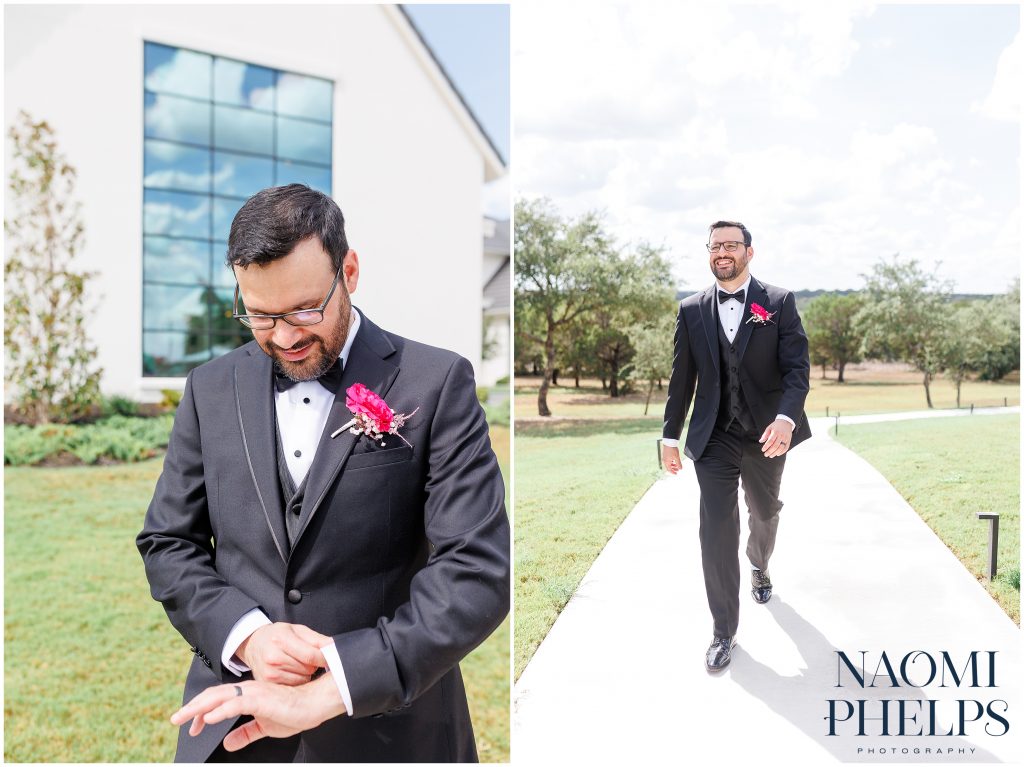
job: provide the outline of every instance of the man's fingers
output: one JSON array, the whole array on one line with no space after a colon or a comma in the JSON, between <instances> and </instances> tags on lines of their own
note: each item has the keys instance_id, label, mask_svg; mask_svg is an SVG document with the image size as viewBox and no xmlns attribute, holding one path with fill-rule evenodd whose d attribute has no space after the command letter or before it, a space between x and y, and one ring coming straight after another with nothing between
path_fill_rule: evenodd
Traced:
<instances>
[{"instance_id":1,"label":"man's fingers","mask_svg":"<svg viewBox=\"0 0 1024 767\"><path fill-rule=\"evenodd\" d=\"M225 750L231 752L240 750L251 743L267 736L258 720L252 720L232 731L224 738L223 743Z\"/></svg>"},{"instance_id":2,"label":"man's fingers","mask_svg":"<svg viewBox=\"0 0 1024 767\"><path fill-rule=\"evenodd\" d=\"M215 724L230 718L236 718L244 714L252 714L256 712L257 704L254 694L250 694L231 698L210 710L201 717L206 724Z\"/></svg>"},{"instance_id":3,"label":"man's fingers","mask_svg":"<svg viewBox=\"0 0 1024 767\"><path fill-rule=\"evenodd\" d=\"M279 684L289 686L295 686L309 682L312 674L317 669L309 667L302 667L302 671L296 673L283 669L269 669L266 675L266 678L261 680L275 684ZM307 671L303 669L310 669Z\"/></svg>"},{"instance_id":4,"label":"man's fingers","mask_svg":"<svg viewBox=\"0 0 1024 767\"><path fill-rule=\"evenodd\" d=\"M179 726L190 720L193 720L189 730L190 735L194 736L199 734L207 723L213 722L205 716L211 711L216 709L227 701L237 697L236 685L222 685L205 690L172 715L171 722Z\"/></svg>"},{"instance_id":5,"label":"man's fingers","mask_svg":"<svg viewBox=\"0 0 1024 767\"><path fill-rule=\"evenodd\" d=\"M292 624L292 631L303 640L315 647L319 648L331 642L331 637L322 634L302 624Z\"/></svg>"},{"instance_id":6,"label":"man's fingers","mask_svg":"<svg viewBox=\"0 0 1024 767\"><path fill-rule=\"evenodd\" d=\"M320 648L301 638L296 634L291 634L284 642L280 649L293 659L307 667L311 667L310 673L319 667L326 666L326 662ZM325 644L331 640L327 637ZM288 670L296 670L292 667Z\"/></svg>"},{"instance_id":7,"label":"man's fingers","mask_svg":"<svg viewBox=\"0 0 1024 767\"><path fill-rule=\"evenodd\" d=\"M772 429L769 425L762 434L758 441L763 444L769 437L772 433Z\"/></svg>"}]
</instances>

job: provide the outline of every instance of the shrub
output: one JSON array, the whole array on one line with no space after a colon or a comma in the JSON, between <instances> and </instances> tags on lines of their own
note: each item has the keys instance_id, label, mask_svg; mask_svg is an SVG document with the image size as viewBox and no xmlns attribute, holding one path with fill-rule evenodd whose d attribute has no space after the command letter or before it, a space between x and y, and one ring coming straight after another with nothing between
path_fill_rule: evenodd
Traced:
<instances>
[{"instance_id":1,"label":"shrub","mask_svg":"<svg viewBox=\"0 0 1024 767\"><path fill-rule=\"evenodd\" d=\"M39 426L5 425L4 463L8 465L33 465L49 460L56 460L66 454L86 464L108 461L131 462L151 457L167 445L174 416L167 414L152 418L139 418L123 415L114 415L91 424L73 425L43 425Z\"/></svg>"},{"instance_id":2,"label":"shrub","mask_svg":"<svg viewBox=\"0 0 1024 767\"><path fill-rule=\"evenodd\" d=\"M139 407L138 403L128 397L117 395L103 398L102 412L104 416L118 415L125 416L137 416L139 411Z\"/></svg>"},{"instance_id":3,"label":"shrub","mask_svg":"<svg viewBox=\"0 0 1024 767\"><path fill-rule=\"evenodd\" d=\"M510 424L510 402L507 400L497 405L483 405L488 424L507 426Z\"/></svg>"},{"instance_id":4,"label":"shrub","mask_svg":"<svg viewBox=\"0 0 1024 767\"><path fill-rule=\"evenodd\" d=\"M180 402L182 397L183 392L173 389L161 389L162 399L160 404L162 408L169 410L175 410Z\"/></svg>"},{"instance_id":5,"label":"shrub","mask_svg":"<svg viewBox=\"0 0 1024 767\"><path fill-rule=\"evenodd\" d=\"M1008 582L1015 590L1020 591L1020 579L1021 571L1019 565L999 576L1002 579Z\"/></svg>"}]
</instances>

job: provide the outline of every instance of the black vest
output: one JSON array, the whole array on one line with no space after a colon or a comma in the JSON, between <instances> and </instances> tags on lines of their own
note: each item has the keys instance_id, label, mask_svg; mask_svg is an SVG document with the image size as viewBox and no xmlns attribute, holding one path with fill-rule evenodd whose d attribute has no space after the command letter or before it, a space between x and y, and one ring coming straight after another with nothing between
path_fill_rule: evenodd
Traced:
<instances>
[{"instance_id":1,"label":"black vest","mask_svg":"<svg viewBox=\"0 0 1024 767\"><path fill-rule=\"evenodd\" d=\"M739 356L735 342L730 343L726 335L716 309L715 320L718 329L721 395L716 426L726 431L735 421L747 432L755 432L754 422L741 390L739 374Z\"/></svg>"}]
</instances>

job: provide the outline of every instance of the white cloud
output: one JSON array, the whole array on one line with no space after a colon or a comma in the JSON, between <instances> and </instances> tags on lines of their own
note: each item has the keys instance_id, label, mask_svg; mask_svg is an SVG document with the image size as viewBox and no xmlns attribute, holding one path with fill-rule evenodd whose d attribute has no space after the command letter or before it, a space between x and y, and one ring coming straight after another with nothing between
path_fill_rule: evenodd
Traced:
<instances>
[{"instance_id":1,"label":"white cloud","mask_svg":"<svg viewBox=\"0 0 1024 767\"><path fill-rule=\"evenodd\" d=\"M997 120L1019 122L1022 115L1021 93L1024 88L1024 41L1022 41L1022 33L1019 29L1016 36L1010 45L1001 52L998 61L996 71L990 92L981 104L975 106L982 114Z\"/></svg>"},{"instance_id":2,"label":"white cloud","mask_svg":"<svg viewBox=\"0 0 1024 767\"><path fill-rule=\"evenodd\" d=\"M853 288L874 262L898 251L927 263L943 260L943 271L965 290L981 291L992 280L978 272L973 254L979 243L998 235L1009 248L1020 236L1006 224L1018 198L1004 178L1006 147L963 144L907 91L886 100L872 79L889 75L874 59L857 69L859 58L887 55L917 29L871 22L875 9L865 5L730 6L655 3L618 6L553 3L516 5L514 24L515 183L517 196L549 196L566 215L603 209L611 231L623 242L646 240L665 244L676 262L679 280L695 288L710 279L703 248L709 222L721 218L741 219L754 231L758 276L795 288ZM968 120L969 104L942 104L948 115L961 108ZM920 61L921 76L928 76L928 61ZM935 56L948 56L948 49L937 45Z\"/></svg>"}]
</instances>

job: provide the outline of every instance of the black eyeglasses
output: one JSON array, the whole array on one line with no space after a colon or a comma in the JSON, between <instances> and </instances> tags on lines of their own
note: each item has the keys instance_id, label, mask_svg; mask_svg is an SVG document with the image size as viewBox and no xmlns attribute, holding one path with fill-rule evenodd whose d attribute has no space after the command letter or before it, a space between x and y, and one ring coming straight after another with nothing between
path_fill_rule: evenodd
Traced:
<instances>
[{"instance_id":1,"label":"black eyeglasses","mask_svg":"<svg viewBox=\"0 0 1024 767\"><path fill-rule=\"evenodd\" d=\"M277 319L281 319L292 326L309 326L318 324L323 321L324 312L337 286L341 271L341 267L339 267L328 293L320 307L315 309L304 309L278 314L238 314L239 287L236 280L233 310L232 316L244 325L252 329L269 329L275 326Z\"/></svg>"},{"instance_id":2,"label":"black eyeglasses","mask_svg":"<svg viewBox=\"0 0 1024 767\"><path fill-rule=\"evenodd\" d=\"M723 246L727 252L735 252L740 245L745 245L745 243L740 241L725 241L727 242L712 244L707 244L706 246L709 252L713 254L719 253Z\"/></svg>"}]
</instances>

